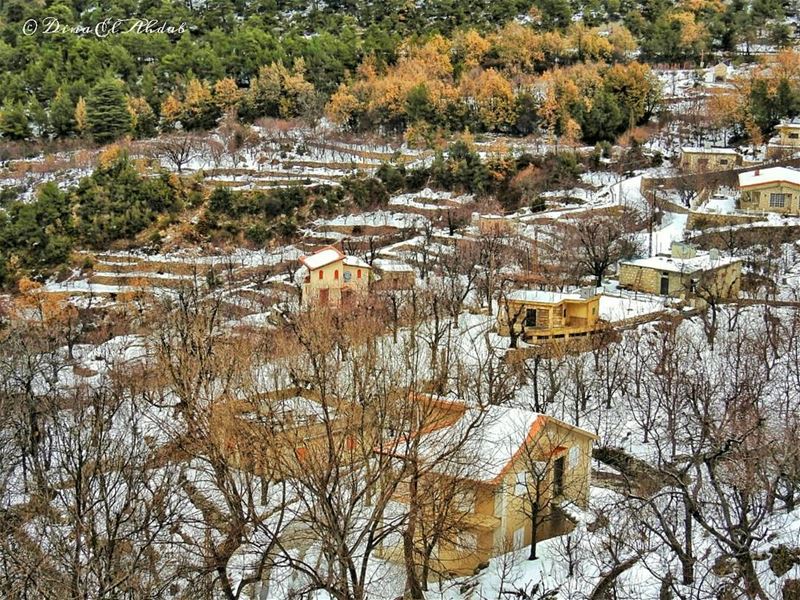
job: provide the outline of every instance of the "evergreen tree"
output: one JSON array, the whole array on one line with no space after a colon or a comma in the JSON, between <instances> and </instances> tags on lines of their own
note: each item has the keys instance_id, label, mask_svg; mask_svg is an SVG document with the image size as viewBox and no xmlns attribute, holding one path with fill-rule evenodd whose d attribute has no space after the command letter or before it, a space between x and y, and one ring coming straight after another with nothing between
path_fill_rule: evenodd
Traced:
<instances>
[{"instance_id":1,"label":"evergreen tree","mask_svg":"<svg viewBox=\"0 0 800 600\"><path fill-rule=\"evenodd\" d=\"M131 127L131 116L128 110L126 97L122 88L122 83L109 77L104 77L94 86L86 102L86 108L89 128L95 141L99 143L105 143L113 141L129 132Z\"/></svg>"},{"instance_id":2,"label":"evergreen tree","mask_svg":"<svg viewBox=\"0 0 800 600\"><path fill-rule=\"evenodd\" d=\"M12 104L6 104L0 112L0 133L5 137L16 140L27 139L30 135L30 126L28 117L21 103L17 102Z\"/></svg>"},{"instance_id":3,"label":"evergreen tree","mask_svg":"<svg viewBox=\"0 0 800 600\"><path fill-rule=\"evenodd\" d=\"M61 137L70 135L75 129L75 105L68 94L62 86L58 90L50 105L50 112L49 117L50 121L50 125L55 136Z\"/></svg>"},{"instance_id":4,"label":"evergreen tree","mask_svg":"<svg viewBox=\"0 0 800 600\"><path fill-rule=\"evenodd\" d=\"M45 109L36 97L32 97L29 102L27 107L27 111L29 122L33 127L33 131L37 137L42 137L49 136L51 131L49 117Z\"/></svg>"}]
</instances>

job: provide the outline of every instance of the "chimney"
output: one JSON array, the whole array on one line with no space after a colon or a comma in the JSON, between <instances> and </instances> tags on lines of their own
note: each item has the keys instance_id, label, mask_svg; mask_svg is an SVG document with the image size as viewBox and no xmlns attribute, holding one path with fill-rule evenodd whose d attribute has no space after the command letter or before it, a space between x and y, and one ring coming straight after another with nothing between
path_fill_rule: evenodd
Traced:
<instances>
[{"instance_id":1,"label":"chimney","mask_svg":"<svg viewBox=\"0 0 800 600\"><path fill-rule=\"evenodd\" d=\"M756 168L754 174L754 176L759 176L760 174L760 169L758 168Z\"/></svg>"}]
</instances>

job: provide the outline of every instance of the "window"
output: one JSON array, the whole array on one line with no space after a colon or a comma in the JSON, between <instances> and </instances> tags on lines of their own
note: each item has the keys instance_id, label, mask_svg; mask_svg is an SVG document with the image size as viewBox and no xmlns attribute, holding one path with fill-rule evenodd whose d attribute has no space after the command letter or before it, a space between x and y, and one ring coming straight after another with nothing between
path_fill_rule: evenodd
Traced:
<instances>
[{"instance_id":1,"label":"window","mask_svg":"<svg viewBox=\"0 0 800 600\"><path fill-rule=\"evenodd\" d=\"M536 327L537 323L537 313L536 309L527 309L525 319L524 325L527 327Z\"/></svg>"},{"instance_id":2,"label":"window","mask_svg":"<svg viewBox=\"0 0 800 600\"><path fill-rule=\"evenodd\" d=\"M563 495L564 489L564 479L565 461L563 456L555 460L553 467L553 496L557 497Z\"/></svg>"},{"instance_id":3,"label":"window","mask_svg":"<svg viewBox=\"0 0 800 600\"><path fill-rule=\"evenodd\" d=\"M361 269L358 269L357 272L357 279L361 279L362 277L362 273Z\"/></svg>"},{"instance_id":4,"label":"window","mask_svg":"<svg viewBox=\"0 0 800 600\"><path fill-rule=\"evenodd\" d=\"M505 486L499 486L496 490L494 497L494 515L497 517L502 519L505 515L506 501L506 493Z\"/></svg>"},{"instance_id":5,"label":"window","mask_svg":"<svg viewBox=\"0 0 800 600\"><path fill-rule=\"evenodd\" d=\"M524 528L520 528L515 530L513 536L513 543L514 549L519 550L523 548L524 544Z\"/></svg>"},{"instance_id":6,"label":"window","mask_svg":"<svg viewBox=\"0 0 800 600\"><path fill-rule=\"evenodd\" d=\"M306 458L307 454L307 449L304 447L297 447L295 450L296 456L299 461L303 461Z\"/></svg>"},{"instance_id":7,"label":"window","mask_svg":"<svg viewBox=\"0 0 800 600\"><path fill-rule=\"evenodd\" d=\"M797 133L790 133L788 137L790 138L788 139L798 139L799 134Z\"/></svg>"},{"instance_id":8,"label":"window","mask_svg":"<svg viewBox=\"0 0 800 600\"><path fill-rule=\"evenodd\" d=\"M321 280L323 279L323 272L321 269L318 273L318 279Z\"/></svg>"},{"instance_id":9,"label":"window","mask_svg":"<svg viewBox=\"0 0 800 600\"><path fill-rule=\"evenodd\" d=\"M785 199L786 195L781 193L770 193L769 206L772 208L783 208L785 205Z\"/></svg>"},{"instance_id":10,"label":"window","mask_svg":"<svg viewBox=\"0 0 800 600\"><path fill-rule=\"evenodd\" d=\"M338 269L334 271L334 280L338 280L339 278L339 271Z\"/></svg>"},{"instance_id":11,"label":"window","mask_svg":"<svg viewBox=\"0 0 800 600\"><path fill-rule=\"evenodd\" d=\"M727 165L729 161L727 160L729 159L720 159L719 164L722 165Z\"/></svg>"},{"instance_id":12,"label":"window","mask_svg":"<svg viewBox=\"0 0 800 600\"><path fill-rule=\"evenodd\" d=\"M570 448L568 455L568 464L570 468L574 468L577 465L580 454L580 450L578 446L574 446Z\"/></svg>"},{"instance_id":13,"label":"window","mask_svg":"<svg viewBox=\"0 0 800 600\"><path fill-rule=\"evenodd\" d=\"M515 495L522 496L527 493L526 472L520 472L516 474Z\"/></svg>"}]
</instances>

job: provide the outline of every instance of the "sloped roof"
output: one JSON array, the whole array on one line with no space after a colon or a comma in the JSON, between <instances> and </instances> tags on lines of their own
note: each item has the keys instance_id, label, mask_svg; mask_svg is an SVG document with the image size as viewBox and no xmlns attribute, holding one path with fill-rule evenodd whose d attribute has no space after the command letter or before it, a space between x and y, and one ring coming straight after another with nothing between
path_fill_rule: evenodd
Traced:
<instances>
[{"instance_id":1,"label":"sloped roof","mask_svg":"<svg viewBox=\"0 0 800 600\"><path fill-rule=\"evenodd\" d=\"M453 425L425 434L421 440L421 454L432 458L447 452L448 447L465 438L466 442L447 458L445 464L433 466L436 471L462 478L497 485L512 467L517 458L545 425L550 417L525 409L492 405L481 408L469 408ZM568 428L580 432L591 438L597 437L589 432L563 424Z\"/></svg>"},{"instance_id":2,"label":"sloped roof","mask_svg":"<svg viewBox=\"0 0 800 600\"><path fill-rule=\"evenodd\" d=\"M328 246L321 249L309 256L301 256L299 261L310 270L314 270L345 258L344 254L336 248L332 246Z\"/></svg>"},{"instance_id":3,"label":"sloped roof","mask_svg":"<svg viewBox=\"0 0 800 600\"><path fill-rule=\"evenodd\" d=\"M344 264L348 266L359 267L359 268L370 269L370 265L365 261L359 257L351 255L345 255L344 258Z\"/></svg>"}]
</instances>

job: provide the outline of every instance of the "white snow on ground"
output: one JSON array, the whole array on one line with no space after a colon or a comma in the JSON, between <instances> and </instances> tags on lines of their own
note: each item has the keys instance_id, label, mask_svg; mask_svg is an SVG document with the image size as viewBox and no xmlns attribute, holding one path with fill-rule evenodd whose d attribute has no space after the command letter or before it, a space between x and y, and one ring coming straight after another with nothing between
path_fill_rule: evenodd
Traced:
<instances>
[{"instance_id":1,"label":"white snow on ground","mask_svg":"<svg viewBox=\"0 0 800 600\"><path fill-rule=\"evenodd\" d=\"M74 280L76 281L53 282L47 283L44 287L44 291L56 293L63 292L89 294L120 294L128 292L136 292L141 291L142 287L117 285L94 284L84 280Z\"/></svg>"},{"instance_id":2,"label":"white snow on ground","mask_svg":"<svg viewBox=\"0 0 800 600\"><path fill-rule=\"evenodd\" d=\"M470 194L459 195L446 191L435 191L429 188L426 188L418 192L402 194L392 197L389 201L389 206L403 206L427 210L435 210L451 204L467 204L474 201L474 196Z\"/></svg>"},{"instance_id":3,"label":"white snow on ground","mask_svg":"<svg viewBox=\"0 0 800 600\"><path fill-rule=\"evenodd\" d=\"M666 253L670 253L672 242L684 240L686 223L688 219L688 214L672 213L667 212L663 215L661 227L655 230L652 237L652 254ZM644 238L644 247L649 247L649 235L646 231L639 235Z\"/></svg>"},{"instance_id":4,"label":"white snow on ground","mask_svg":"<svg viewBox=\"0 0 800 600\"><path fill-rule=\"evenodd\" d=\"M402 229L420 227L429 220L424 216L404 213L396 213L385 211L377 211L375 212L365 213L353 215L345 215L329 219L321 219L314 222L313 225L321 228L330 227L353 227L357 226L366 227L392 227Z\"/></svg>"}]
</instances>

